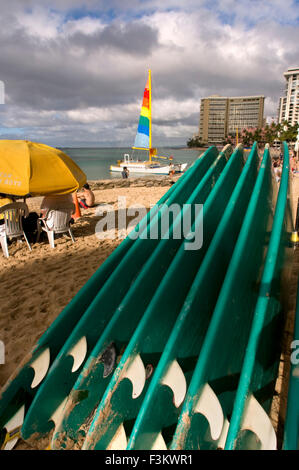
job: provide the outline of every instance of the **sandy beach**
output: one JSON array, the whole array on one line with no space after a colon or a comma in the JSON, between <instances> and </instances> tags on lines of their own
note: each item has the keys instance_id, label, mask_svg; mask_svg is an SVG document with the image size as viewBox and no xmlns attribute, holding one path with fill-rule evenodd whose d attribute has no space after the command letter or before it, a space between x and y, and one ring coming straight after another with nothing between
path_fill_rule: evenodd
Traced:
<instances>
[{"instance_id":1,"label":"sandy beach","mask_svg":"<svg viewBox=\"0 0 299 470\"><path fill-rule=\"evenodd\" d=\"M73 231L76 241L74 245L68 235L57 238L55 249L51 249L46 238L41 242L32 245L32 253L28 249L26 243L13 242L9 247L10 258L6 259L0 252L0 290L1 300L0 325L1 339L5 345L5 364L0 366L0 387L4 384L36 342L72 298L122 240L98 239L95 233L96 225L100 218L96 211L105 204L109 204L117 211L118 196L125 196L127 205L142 205L149 209L169 189L171 182L168 177L161 184L154 187L146 182L133 184L127 187L117 187L115 182L94 182L96 207L81 211L81 218L77 220L73 226ZM288 350L292 336L298 266L298 249L294 254L295 260L290 291L291 305L286 329L280 376L277 387L277 397L273 413L273 423L277 429L283 421L286 394L285 379L288 373L286 366ZM299 194L299 178L292 177L293 210L294 218ZM38 211L42 197L27 200L30 210Z\"/></svg>"}]
</instances>

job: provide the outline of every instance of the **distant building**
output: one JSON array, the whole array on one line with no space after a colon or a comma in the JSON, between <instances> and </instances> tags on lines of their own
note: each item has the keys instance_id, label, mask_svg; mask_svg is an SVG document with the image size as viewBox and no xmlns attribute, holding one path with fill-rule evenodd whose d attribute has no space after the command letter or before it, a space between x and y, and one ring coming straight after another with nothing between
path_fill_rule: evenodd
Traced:
<instances>
[{"instance_id":1,"label":"distant building","mask_svg":"<svg viewBox=\"0 0 299 470\"><path fill-rule=\"evenodd\" d=\"M212 143L222 143L226 135L227 131L227 98L224 98L217 95L212 96L201 100L200 113L199 136L203 142Z\"/></svg>"},{"instance_id":2,"label":"distant building","mask_svg":"<svg viewBox=\"0 0 299 470\"><path fill-rule=\"evenodd\" d=\"M286 120L290 125L294 125L299 122L299 67L294 67L287 69L289 70L283 74L286 80L285 92L285 96L280 98L278 114L278 118L279 124Z\"/></svg>"},{"instance_id":3,"label":"distant building","mask_svg":"<svg viewBox=\"0 0 299 470\"><path fill-rule=\"evenodd\" d=\"M218 95L214 95L201 99L199 130L199 136L203 142L211 144L222 144L229 133L234 135L243 128L262 127L264 122L263 114L264 112L264 96L227 97L222 97Z\"/></svg>"}]
</instances>

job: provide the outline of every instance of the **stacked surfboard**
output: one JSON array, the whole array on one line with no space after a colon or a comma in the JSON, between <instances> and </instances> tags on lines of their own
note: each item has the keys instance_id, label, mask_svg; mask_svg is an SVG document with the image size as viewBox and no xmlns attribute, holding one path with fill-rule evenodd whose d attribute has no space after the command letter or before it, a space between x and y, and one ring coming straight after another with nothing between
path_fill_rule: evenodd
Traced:
<instances>
[{"instance_id":1,"label":"stacked surfboard","mask_svg":"<svg viewBox=\"0 0 299 470\"><path fill-rule=\"evenodd\" d=\"M0 399L0 421L2 448L13 448L20 436L34 447L57 449L277 449L276 434L269 416L277 376L284 312L283 287L289 275L290 235L293 230L289 196L289 158L287 145L284 143L284 161L279 191L273 174L269 149L259 158L256 142L249 153L243 152L242 146L226 147L219 153L215 147L210 147L168 191L126 239L117 248L73 299L42 337L34 349L3 389ZM190 221L190 231L179 237L186 220ZM172 216L166 230L162 223L171 210ZM203 242L194 248L199 231Z\"/></svg>"}]
</instances>

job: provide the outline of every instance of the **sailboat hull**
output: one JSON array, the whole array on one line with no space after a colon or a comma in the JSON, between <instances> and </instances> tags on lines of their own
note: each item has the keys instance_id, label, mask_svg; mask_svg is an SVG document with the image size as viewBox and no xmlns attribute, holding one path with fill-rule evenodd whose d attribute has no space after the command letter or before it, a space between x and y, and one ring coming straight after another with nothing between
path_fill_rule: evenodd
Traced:
<instances>
[{"instance_id":1,"label":"sailboat hull","mask_svg":"<svg viewBox=\"0 0 299 470\"><path fill-rule=\"evenodd\" d=\"M155 164L149 165L142 162L130 163L124 162L119 165L110 165L110 172L123 172L123 167L127 167L130 173L156 174L168 175L173 168L171 165L160 166ZM174 169L175 173L179 173L184 172L187 166L187 162L186 163L174 165Z\"/></svg>"}]
</instances>

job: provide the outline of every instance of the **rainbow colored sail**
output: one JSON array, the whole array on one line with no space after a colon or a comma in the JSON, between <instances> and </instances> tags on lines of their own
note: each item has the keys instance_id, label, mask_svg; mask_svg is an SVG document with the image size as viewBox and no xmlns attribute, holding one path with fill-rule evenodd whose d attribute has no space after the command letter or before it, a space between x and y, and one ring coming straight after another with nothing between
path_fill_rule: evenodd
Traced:
<instances>
[{"instance_id":1,"label":"rainbow colored sail","mask_svg":"<svg viewBox=\"0 0 299 470\"><path fill-rule=\"evenodd\" d=\"M134 146L133 148L147 149L148 151L151 147L151 73L149 70L149 74L146 86L145 86L140 116L137 132L135 139Z\"/></svg>"}]
</instances>

